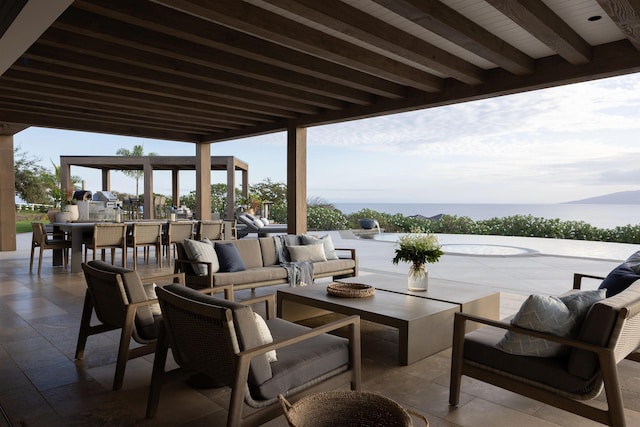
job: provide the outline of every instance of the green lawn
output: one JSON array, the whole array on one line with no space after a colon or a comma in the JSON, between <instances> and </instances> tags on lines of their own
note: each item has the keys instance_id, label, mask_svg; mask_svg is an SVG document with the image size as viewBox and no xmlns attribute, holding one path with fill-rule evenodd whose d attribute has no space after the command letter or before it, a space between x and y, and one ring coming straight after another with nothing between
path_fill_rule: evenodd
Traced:
<instances>
[{"instance_id":1,"label":"green lawn","mask_svg":"<svg viewBox=\"0 0 640 427\"><path fill-rule=\"evenodd\" d=\"M48 219L46 213L32 212L16 211L16 232L19 233L32 232L31 221L41 221L48 222Z\"/></svg>"}]
</instances>

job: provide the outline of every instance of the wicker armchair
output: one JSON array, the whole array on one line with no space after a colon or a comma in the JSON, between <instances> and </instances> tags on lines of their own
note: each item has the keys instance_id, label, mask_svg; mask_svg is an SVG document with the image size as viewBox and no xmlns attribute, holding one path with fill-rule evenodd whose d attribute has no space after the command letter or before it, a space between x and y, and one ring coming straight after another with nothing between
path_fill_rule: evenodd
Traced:
<instances>
[{"instance_id":1,"label":"wicker armchair","mask_svg":"<svg viewBox=\"0 0 640 427\"><path fill-rule=\"evenodd\" d=\"M210 240L222 240L223 236L223 220L209 220L207 221L203 220L198 222L196 237L197 240L201 240L207 238Z\"/></svg>"},{"instance_id":2,"label":"wicker armchair","mask_svg":"<svg viewBox=\"0 0 640 427\"><path fill-rule=\"evenodd\" d=\"M493 320L462 313L455 313L450 386L450 405L458 405L462 375L468 376L610 426L625 426L625 415L617 368L620 361L634 354L640 342L640 279L628 288L620 293L593 304L582 324L577 337L568 338L511 325L507 322ZM555 357L537 357L508 354L496 348L497 343L507 330L520 334L559 343L567 347L567 352ZM604 387L607 404L605 408L583 402L598 397ZM466 322L476 322L485 327L465 334Z\"/></svg>"},{"instance_id":3,"label":"wicker armchair","mask_svg":"<svg viewBox=\"0 0 640 427\"><path fill-rule=\"evenodd\" d=\"M87 286L75 357L79 360L83 359L86 343L89 336L121 328L120 340L113 385L113 391L122 387L127 360L154 352L158 335L159 323L161 317L155 296L154 283L178 281L184 285L184 276L180 274L172 274L145 278L144 284L136 271L113 266L102 261L92 261L82 264ZM91 322L93 311L100 323L92 326ZM131 338L143 346L130 347Z\"/></svg>"},{"instance_id":4,"label":"wicker armchair","mask_svg":"<svg viewBox=\"0 0 640 427\"><path fill-rule=\"evenodd\" d=\"M88 260L88 250L91 249L93 253L93 260L95 260L97 250L102 250L101 260L105 261L105 249L111 249L111 264L115 265L115 251L119 248L122 252L122 267L126 269L126 257L127 253L126 246L126 241L127 225L123 223L95 223L93 231L93 235L90 241L86 241L84 254L85 264Z\"/></svg>"},{"instance_id":5,"label":"wicker armchair","mask_svg":"<svg viewBox=\"0 0 640 427\"><path fill-rule=\"evenodd\" d=\"M268 301L266 322L273 337L273 343L263 345L252 309L247 305L215 298L187 287L171 285L157 289L164 320L157 345L146 416L152 418L157 412L161 387L164 382L180 373L198 373L207 377L214 383L231 387L231 397L228 411L227 426L257 426L283 414L277 395L284 394L291 402L314 392L333 389L349 382L352 390L359 390L361 381L360 358L360 318L353 316L312 329L273 317L274 295L242 301L246 303ZM164 372L169 347L180 369ZM332 336L328 332L347 326L348 339ZM275 349L277 361L268 362L266 354Z\"/></svg>"},{"instance_id":6,"label":"wicker armchair","mask_svg":"<svg viewBox=\"0 0 640 427\"><path fill-rule=\"evenodd\" d=\"M133 266L134 270L137 269L138 252L138 248L143 246L145 264L149 262L149 249L151 246L155 247L155 252L156 260L160 268L162 268L162 232L163 226L161 222L135 222L132 227L132 231L131 235L127 237L127 247L131 247L133 250Z\"/></svg>"},{"instance_id":7,"label":"wicker armchair","mask_svg":"<svg viewBox=\"0 0 640 427\"><path fill-rule=\"evenodd\" d=\"M30 272L32 271L33 267L35 249L39 247L38 268L38 275L41 275L42 259L44 250L49 249L62 249L64 257L64 266L66 267L68 263L68 251L71 247L71 241L63 238L49 238L45 224L40 222L32 222L32 239L30 259Z\"/></svg>"}]
</instances>

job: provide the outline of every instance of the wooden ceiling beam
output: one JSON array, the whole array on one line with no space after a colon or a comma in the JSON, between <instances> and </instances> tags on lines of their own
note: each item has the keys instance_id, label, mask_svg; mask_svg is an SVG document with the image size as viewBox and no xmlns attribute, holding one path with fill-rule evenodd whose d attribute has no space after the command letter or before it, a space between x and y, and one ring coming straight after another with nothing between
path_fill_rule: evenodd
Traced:
<instances>
[{"instance_id":1,"label":"wooden ceiling beam","mask_svg":"<svg viewBox=\"0 0 640 427\"><path fill-rule=\"evenodd\" d=\"M253 5L235 0L203 0L196 2L189 0L153 0L157 3L252 35L282 45L358 70L410 87L429 92L436 92L442 89L442 79L379 54L367 50L307 26Z\"/></svg>"},{"instance_id":2,"label":"wooden ceiling beam","mask_svg":"<svg viewBox=\"0 0 640 427\"><path fill-rule=\"evenodd\" d=\"M23 90L11 88L3 88L2 100L11 100L45 104L55 106L58 108L77 108L86 111L94 111L100 114L120 114L126 117L148 119L156 121L165 121L193 129L212 127L220 129L238 129L244 127L238 124L232 124L225 120L194 118L193 116L172 114L168 113L160 113L153 111L136 108L124 104L112 105L107 105L86 99L73 98L73 102L58 96L42 93L27 92ZM254 125L257 123L245 123L244 126L250 125Z\"/></svg>"},{"instance_id":3,"label":"wooden ceiling beam","mask_svg":"<svg viewBox=\"0 0 640 427\"><path fill-rule=\"evenodd\" d=\"M0 109L6 111L43 114L50 114L54 116L63 116L74 117L78 120L82 121L87 120L96 120L110 123L143 127L153 129L185 132L201 134L205 133L218 132L227 129L211 126L191 125L180 122L175 122L167 120L156 120L150 117L132 117L126 114L115 112L101 112L91 109L87 109L77 106L62 108L58 105L52 105L45 102L39 102L20 100L0 100Z\"/></svg>"},{"instance_id":4,"label":"wooden ceiling beam","mask_svg":"<svg viewBox=\"0 0 640 427\"><path fill-rule=\"evenodd\" d=\"M579 65L589 62L591 55L591 46L547 6L541 0L485 0L490 4L558 54L572 64Z\"/></svg>"},{"instance_id":5,"label":"wooden ceiling beam","mask_svg":"<svg viewBox=\"0 0 640 427\"><path fill-rule=\"evenodd\" d=\"M201 104L206 105L209 110L218 107L234 111L267 115L296 117L295 113L288 110L281 109L274 106L266 106L209 94L198 94L157 84L148 83L143 85L134 80L109 76L96 73L89 73L85 71L36 61L30 61L28 66L16 65L11 69L22 72L31 74L36 82L42 76L47 76L53 79L65 79L69 85L85 84L89 87L94 86L106 88L105 91L117 91L131 98L143 98L149 96L164 100L163 102L170 103L172 99L188 102L196 97ZM313 113L319 110L313 108Z\"/></svg>"},{"instance_id":6,"label":"wooden ceiling beam","mask_svg":"<svg viewBox=\"0 0 640 427\"><path fill-rule=\"evenodd\" d=\"M262 0L288 12L303 16L353 39L357 40L375 48L383 50L392 58L401 62L409 61L421 68L427 68L429 72L436 71L465 83L473 85L482 83L484 70L449 53L419 38L404 32L399 29L338 0L299 0L295 1L283 0Z\"/></svg>"},{"instance_id":7,"label":"wooden ceiling beam","mask_svg":"<svg viewBox=\"0 0 640 427\"><path fill-rule=\"evenodd\" d=\"M63 76L48 76L36 73L30 75L11 69L1 79L15 82L14 87L27 80L31 85L37 85L63 91L72 90L81 94L82 99L86 98L99 100L104 98L113 99L119 99L124 106L139 100L145 101L154 105L165 106L177 108L197 109L202 112L207 112L212 116L217 115L221 117L236 118L242 120L250 120L256 122L273 121L273 116L234 110L221 105L214 109L211 104L198 100L190 100L186 98L174 98L158 95L147 94L143 97L133 97L130 90L105 86L95 83L67 79Z\"/></svg>"},{"instance_id":8,"label":"wooden ceiling beam","mask_svg":"<svg viewBox=\"0 0 640 427\"><path fill-rule=\"evenodd\" d=\"M148 2L133 2L129 0L112 0L107 4L102 1L79 1L74 2L75 7L103 16L162 33L244 57L276 66L323 80L328 81L380 96L398 99L403 97L405 92L402 86L374 76L300 52L243 33L237 32L212 22L174 11L168 15L166 7Z\"/></svg>"},{"instance_id":9,"label":"wooden ceiling beam","mask_svg":"<svg viewBox=\"0 0 640 427\"><path fill-rule=\"evenodd\" d=\"M3 89L3 93L18 92L23 98L35 100L42 98L48 99L63 106L74 105L86 99L98 108L107 108L126 109L143 116L146 112L188 122L193 121L194 123L219 121L223 123L227 123L229 128L250 126L259 123L268 122L274 120L250 120L217 113L212 113L200 108L199 104L186 103L182 105L178 103L160 103L141 100L133 100L129 98L117 95L89 93L85 90L68 87L60 87L56 84L28 83L23 79L4 76L0 79L0 84L7 82L6 86L11 87Z\"/></svg>"},{"instance_id":10,"label":"wooden ceiling beam","mask_svg":"<svg viewBox=\"0 0 640 427\"><path fill-rule=\"evenodd\" d=\"M292 72L285 68L277 67L183 40L154 31L142 31L133 25L101 17L92 13L74 9L67 12L54 24L54 28L62 29L75 34L81 39L88 37L109 42L119 46L131 48L165 57L189 66L195 65L214 70L221 70L236 75L249 77L262 83L268 83L284 87L290 87L303 91L328 96L348 99L352 102L367 104L371 102L370 95L347 86L319 80L303 74ZM85 26L87 21L93 24L89 27Z\"/></svg>"},{"instance_id":11,"label":"wooden ceiling beam","mask_svg":"<svg viewBox=\"0 0 640 427\"><path fill-rule=\"evenodd\" d=\"M640 1L636 0L598 0L598 4L602 7L636 49L640 51Z\"/></svg>"},{"instance_id":12,"label":"wooden ceiling beam","mask_svg":"<svg viewBox=\"0 0 640 427\"><path fill-rule=\"evenodd\" d=\"M78 120L72 117L57 117L50 114L20 113L0 111L0 122L11 121L18 123L27 123L31 126L70 130L127 136L187 142L200 142L201 135L181 132L160 131L136 126L118 125L96 121L87 121L83 123L81 129L78 128Z\"/></svg>"},{"instance_id":13,"label":"wooden ceiling beam","mask_svg":"<svg viewBox=\"0 0 640 427\"><path fill-rule=\"evenodd\" d=\"M25 125L16 123L0 122L0 135L7 136L12 136L30 127L30 125Z\"/></svg>"},{"instance_id":14,"label":"wooden ceiling beam","mask_svg":"<svg viewBox=\"0 0 640 427\"><path fill-rule=\"evenodd\" d=\"M27 55L37 55L50 61L64 61L71 67L98 68L103 67L110 72L123 72L131 75L133 70L137 70L136 78L151 81L160 80L186 83L189 78L197 88L205 87L217 94L233 93L239 89L241 94L250 91L257 95L247 98L250 103L265 96L286 101L278 104L279 108L287 101L293 101L323 108L335 108L340 104L340 100L334 100L330 97L296 89L263 82L243 76L236 76L232 73L216 70L167 58L159 55L95 39L88 40L74 37L64 30L51 29L39 42L28 51ZM357 99L352 99L347 94L344 98L364 104L370 103L371 97L367 98L368 102L361 102L362 95ZM49 51L53 48L57 49L54 59ZM94 49L86 49L86 44L90 42Z\"/></svg>"},{"instance_id":15,"label":"wooden ceiling beam","mask_svg":"<svg viewBox=\"0 0 640 427\"><path fill-rule=\"evenodd\" d=\"M155 90L157 95L167 95L173 93L196 97L207 96L218 98L222 97L236 103L249 103L265 107L263 113L272 115L274 111L288 110L298 113L312 114L320 108L337 109L343 106L341 102L324 98L324 102L318 106L244 90L195 80L180 76L174 76L160 71L154 72L136 65L125 64L98 58L87 60L87 56L71 50L67 50L68 46L52 45L41 45L29 50L23 57L28 59L30 68L36 66L43 70L63 70L69 78L73 78L82 81L99 81L103 84L119 87L144 85L145 90ZM57 49L54 60L51 56L51 49Z\"/></svg>"},{"instance_id":16,"label":"wooden ceiling beam","mask_svg":"<svg viewBox=\"0 0 640 427\"><path fill-rule=\"evenodd\" d=\"M457 45L515 74L521 75L533 73L533 59L486 30L453 9L436 0L372 0L397 14Z\"/></svg>"}]
</instances>

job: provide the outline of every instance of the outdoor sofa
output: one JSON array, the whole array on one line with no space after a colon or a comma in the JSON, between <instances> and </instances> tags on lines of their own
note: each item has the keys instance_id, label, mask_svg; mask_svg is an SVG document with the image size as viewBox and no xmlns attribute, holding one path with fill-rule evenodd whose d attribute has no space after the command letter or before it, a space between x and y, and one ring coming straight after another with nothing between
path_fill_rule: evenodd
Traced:
<instances>
[{"instance_id":1,"label":"outdoor sofa","mask_svg":"<svg viewBox=\"0 0 640 427\"><path fill-rule=\"evenodd\" d=\"M292 261L300 261L304 258L312 262L313 268L313 279L331 277L335 280L342 278L358 276L358 267L355 249L334 248L329 235L320 239L306 235L281 235L288 258L284 263L278 256L277 243L278 236L254 239L226 240L214 242L187 240L177 244L178 258L175 264L175 272L185 272L187 286L197 289L227 285L233 285L235 290L248 289L289 283L288 270L282 266ZM240 259L227 259L226 252L235 253L235 249ZM219 248L225 248L225 253L221 258ZM309 259L308 253L314 259ZM197 253L193 253L194 247Z\"/></svg>"}]
</instances>

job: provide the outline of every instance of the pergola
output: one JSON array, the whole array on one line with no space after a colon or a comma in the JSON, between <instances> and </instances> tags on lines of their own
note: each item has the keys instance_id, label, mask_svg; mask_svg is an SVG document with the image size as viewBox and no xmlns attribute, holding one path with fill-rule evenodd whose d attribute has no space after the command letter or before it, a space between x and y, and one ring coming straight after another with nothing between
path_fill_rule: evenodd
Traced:
<instances>
[{"instance_id":1,"label":"pergola","mask_svg":"<svg viewBox=\"0 0 640 427\"><path fill-rule=\"evenodd\" d=\"M288 232L306 232L306 127L452 104L640 71L640 3L636 0L156 0L16 0L0 4L0 251L15 248L13 197L13 135L30 126L44 127L182 141L194 144L198 179L198 212L208 212L210 175L209 162L213 143L286 130L287 148Z\"/></svg>"},{"instance_id":2,"label":"pergola","mask_svg":"<svg viewBox=\"0 0 640 427\"><path fill-rule=\"evenodd\" d=\"M172 201L180 201L179 186L179 172L186 170L196 170L196 157L190 156L60 156L60 171L61 187L65 189L72 188L71 175L71 166L76 166L100 169L102 173L102 190L111 191L110 174L111 170L143 170L143 186L144 194L153 195L153 170L166 170L172 172ZM248 196L248 164L232 156L210 156L209 171L226 171L227 197L227 207L226 218L233 219L235 212L235 205L236 171L242 171L241 190L244 197ZM152 218L154 213L152 197L144 197L144 218ZM206 191L207 187L199 188L198 184L207 185L196 175L196 193ZM199 211L199 217L203 216L204 211ZM206 212L211 213L208 206Z\"/></svg>"}]
</instances>

